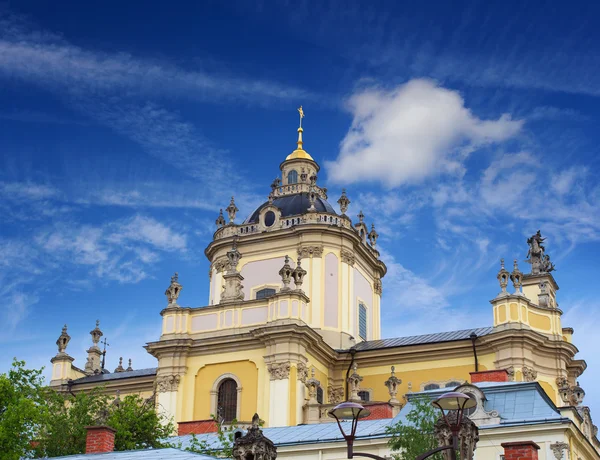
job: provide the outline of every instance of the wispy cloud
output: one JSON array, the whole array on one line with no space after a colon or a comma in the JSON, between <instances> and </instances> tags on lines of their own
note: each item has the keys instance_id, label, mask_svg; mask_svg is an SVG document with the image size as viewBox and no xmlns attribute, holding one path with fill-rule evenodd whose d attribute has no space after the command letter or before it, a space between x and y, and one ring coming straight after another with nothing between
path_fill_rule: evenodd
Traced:
<instances>
[{"instance_id":1,"label":"wispy cloud","mask_svg":"<svg viewBox=\"0 0 600 460\"><path fill-rule=\"evenodd\" d=\"M42 86L51 87L75 93L83 91L101 93L108 91L117 91L131 95L189 98L205 101L226 98L264 104L280 100L297 99L316 99L315 95L303 89L268 81L222 75L215 75L205 70L188 70L166 62L141 59L125 53L110 53L85 49L72 44L58 35L51 32L35 29L22 18L5 13L0 19L0 73L10 77L17 77Z\"/></svg>"}]
</instances>

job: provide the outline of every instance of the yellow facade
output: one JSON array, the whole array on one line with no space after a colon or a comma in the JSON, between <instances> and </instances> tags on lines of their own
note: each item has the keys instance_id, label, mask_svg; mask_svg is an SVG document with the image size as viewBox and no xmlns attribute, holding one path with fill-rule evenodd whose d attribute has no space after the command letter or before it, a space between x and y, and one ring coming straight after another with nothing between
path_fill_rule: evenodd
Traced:
<instances>
[{"instance_id":1,"label":"yellow facade","mask_svg":"<svg viewBox=\"0 0 600 460\"><path fill-rule=\"evenodd\" d=\"M471 372L504 369L512 381L537 381L555 404L562 406L561 389L566 385L574 386L586 363L576 360L572 329L563 328L556 298L557 285L550 273L523 276L515 285L515 293L509 293L501 280L502 291L491 301L490 320L492 327L466 331L436 340L414 338L398 344L381 339L381 298L386 267L378 255L376 229L367 227L361 212L355 223L345 214L348 206L346 194L339 198L340 213L328 203L326 189L317 185L318 164L303 148L300 128L298 147L280 166L282 180L274 182L268 200L242 222L235 223L236 209L233 198L227 210L229 223L220 215L215 233L205 252L210 263L208 305L198 308L180 307L177 302L181 286L175 276L166 293L169 305L162 311L162 335L145 347L159 362L154 375L111 382L109 389L155 395L158 406L177 422L208 420L217 414L221 384L225 380L234 380L237 390L235 397L236 419L248 423L257 412L269 427L326 422L326 409L351 397L347 377L352 371L360 376L360 396L374 402L388 403L396 414L401 408L406 394L432 388L449 388L471 381ZM89 372L71 366L72 359L59 354L54 359L53 385L64 387L70 378L83 389ZM397 397L385 385L393 366L400 380ZM508 279L503 265L498 279Z\"/></svg>"}]
</instances>

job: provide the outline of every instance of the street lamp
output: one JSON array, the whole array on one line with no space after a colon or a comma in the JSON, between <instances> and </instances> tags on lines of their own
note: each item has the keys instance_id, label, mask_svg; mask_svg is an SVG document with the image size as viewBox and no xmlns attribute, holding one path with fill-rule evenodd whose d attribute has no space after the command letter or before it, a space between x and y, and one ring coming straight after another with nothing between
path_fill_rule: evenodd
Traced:
<instances>
[{"instance_id":1,"label":"street lamp","mask_svg":"<svg viewBox=\"0 0 600 460\"><path fill-rule=\"evenodd\" d=\"M451 430L452 436L452 445L439 447L423 454L417 457L415 460L422 460L438 452L449 449L451 450L452 459L456 460L456 451L458 448L458 436L465 408L466 410L476 406L476 400L463 393L455 392L450 392L442 395L431 403L441 410L445 422ZM348 460L356 456L371 458L375 460L384 460L383 458L372 454L353 452L353 443L354 443L358 420L366 417L370 415L370 411L358 403L350 402L343 402L328 412L329 416L335 418L338 424L340 430L347 444ZM347 435L341 425L341 421L351 421L350 431ZM449 411L456 411L456 422L451 422L448 418Z\"/></svg>"}]
</instances>

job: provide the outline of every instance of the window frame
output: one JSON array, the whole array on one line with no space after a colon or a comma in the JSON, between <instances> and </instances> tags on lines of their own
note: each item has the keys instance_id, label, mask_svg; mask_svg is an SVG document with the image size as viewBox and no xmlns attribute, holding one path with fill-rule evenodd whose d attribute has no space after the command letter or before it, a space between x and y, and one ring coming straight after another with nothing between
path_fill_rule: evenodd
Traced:
<instances>
[{"instance_id":1,"label":"window frame","mask_svg":"<svg viewBox=\"0 0 600 460\"><path fill-rule=\"evenodd\" d=\"M298 184L299 183L298 179L299 179L298 171L294 170L296 169L292 169L290 170L289 170L286 177L287 182L287 186L288 185ZM290 176L293 172L295 180L296 181L292 182L290 180Z\"/></svg>"},{"instance_id":2,"label":"window frame","mask_svg":"<svg viewBox=\"0 0 600 460\"><path fill-rule=\"evenodd\" d=\"M211 403L210 406L210 414L215 416L217 416L218 398L218 394L221 383L225 380L230 379L234 380L236 383L237 396L236 405L236 420L240 420L241 415L242 387L240 379L234 374L229 373L225 373L218 377L214 382L210 392Z\"/></svg>"},{"instance_id":3,"label":"window frame","mask_svg":"<svg viewBox=\"0 0 600 460\"><path fill-rule=\"evenodd\" d=\"M273 287L266 286L259 289L254 292L254 299L256 300L260 300L269 298L277 294L277 289ZM262 297L259 297L258 294L264 291L271 291L271 293Z\"/></svg>"},{"instance_id":4,"label":"window frame","mask_svg":"<svg viewBox=\"0 0 600 460\"><path fill-rule=\"evenodd\" d=\"M360 299L358 300L357 317L357 334L362 340L367 341L369 334L369 309L366 303ZM365 331L364 337L361 333L361 306L364 310L365 318Z\"/></svg>"}]
</instances>

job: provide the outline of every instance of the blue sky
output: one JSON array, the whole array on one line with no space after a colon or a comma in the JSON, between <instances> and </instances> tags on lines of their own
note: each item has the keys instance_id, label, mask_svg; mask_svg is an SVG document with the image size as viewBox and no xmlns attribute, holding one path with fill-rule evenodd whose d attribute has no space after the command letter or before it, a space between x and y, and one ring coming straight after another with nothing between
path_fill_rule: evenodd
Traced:
<instances>
[{"instance_id":1,"label":"blue sky","mask_svg":"<svg viewBox=\"0 0 600 460\"><path fill-rule=\"evenodd\" d=\"M384 280L383 333L388 337L489 325L493 321L489 301L498 291L496 276L499 258L518 259L525 272L526 238L540 228L547 238L547 250L556 264L564 326L575 327L575 341L590 366L580 381L588 393L586 402L600 410L600 393L593 387L600 374L600 359L593 353L600 308L596 290L600 249L599 160L600 32L594 24L600 5L589 2L557 6L557 2L255 2L117 3L47 2L22 0L0 4L0 292L4 300L0 313L0 372L7 369L13 355L26 360L30 366L48 366L62 325L67 322L72 339L69 350L81 367L95 319L99 319L110 344L107 367L116 367L119 356L133 359L134 368L154 365L141 346L158 337L165 289L176 270L184 287L180 304L202 307L208 300L208 266L203 251L213 232L218 211L233 193L243 216L265 200L279 164L295 146L298 105L305 106L305 147L322 166L319 182L328 186L332 203L346 186L352 215L363 209L368 223L375 222L389 273Z\"/></svg>"}]
</instances>

